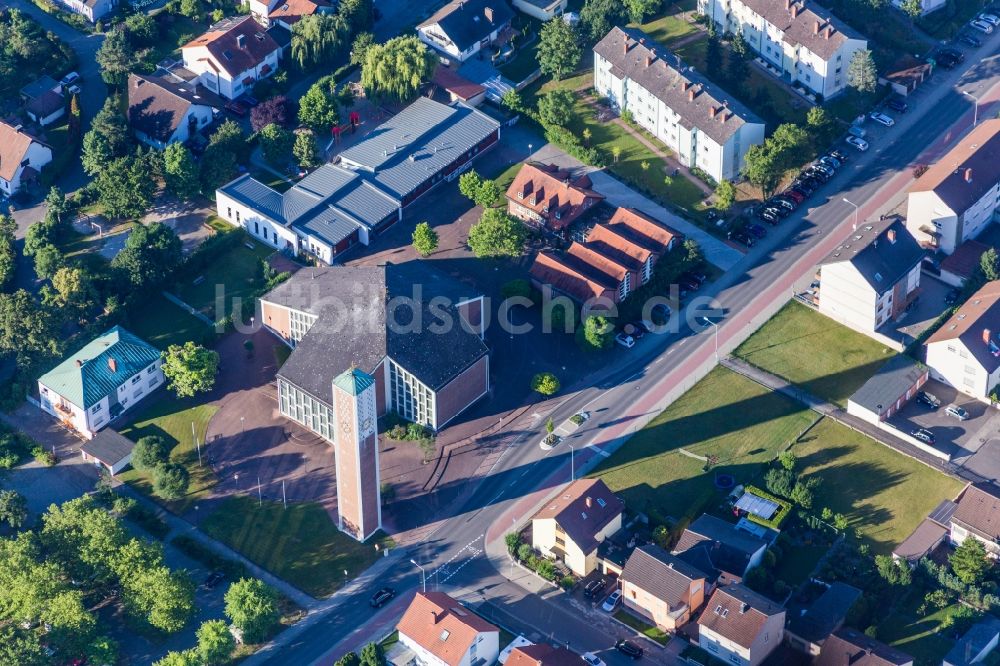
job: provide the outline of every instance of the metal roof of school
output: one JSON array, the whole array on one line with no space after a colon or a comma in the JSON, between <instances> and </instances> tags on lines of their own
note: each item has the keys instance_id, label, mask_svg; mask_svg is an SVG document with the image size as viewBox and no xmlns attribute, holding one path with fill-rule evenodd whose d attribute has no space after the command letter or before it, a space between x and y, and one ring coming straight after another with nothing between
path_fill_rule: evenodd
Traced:
<instances>
[{"instance_id":1,"label":"metal roof of school","mask_svg":"<svg viewBox=\"0 0 1000 666\"><path fill-rule=\"evenodd\" d=\"M413 191L428 179L478 144L499 128L499 122L477 110L459 102L447 106L426 97L420 97L406 108L373 130L366 139L340 154L342 164L349 168L370 173L373 181L390 194L401 199Z\"/></svg>"},{"instance_id":2,"label":"metal roof of school","mask_svg":"<svg viewBox=\"0 0 1000 666\"><path fill-rule=\"evenodd\" d=\"M160 358L160 350L147 343L119 326L115 326L70 356L55 368L41 377L39 382L79 408L87 409L114 392L126 381Z\"/></svg>"}]
</instances>

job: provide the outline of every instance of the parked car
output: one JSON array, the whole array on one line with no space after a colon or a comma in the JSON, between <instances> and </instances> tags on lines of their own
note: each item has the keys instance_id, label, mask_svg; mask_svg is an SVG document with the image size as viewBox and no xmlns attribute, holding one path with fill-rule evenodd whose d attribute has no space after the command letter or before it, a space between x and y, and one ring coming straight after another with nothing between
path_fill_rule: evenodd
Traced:
<instances>
[{"instance_id":1,"label":"parked car","mask_svg":"<svg viewBox=\"0 0 1000 666\"><path fill-rule=\"evenodd\" d=\"M866 134L865 130L859 126L855 125L851 125L848 130L848 133L853 136L860 138L865 138Z\"/></svg>"},{"instance_id":2,"label":"parked car","mask_svg":"<svg viewBox=\"0 0 1000 666\"><path fill-rule=\"evenodd\" d=\"M951 404L946 408L945 413L950 416L960 421L968 420L970 416L967 410L955 404Z\"/></svg>"},{"instance_id":3,"label":"parked car","mask_svg":"<svg viewBox=\"0 0 1000 666\"><path fill-rule=\"evenodd\" d=\"M856 136L850 135L844 140L858 150L863 152L868 150L869 144L864 140Z\"/></svg>"},{"instance_id":4,"label":"parked car","mask_svg":"<svg viewBox=\"0 0 1000 666\"><path fill-rule=\"evenodd\" d=\"M838 169L842 166L841 162L831 155L827 155L819 158L819 163L828 166L834 170Z\"/></svg>"},{"instance_id":5,"label":"parked car","mask_svg":"<svg viewBox=\"0 0 1000 666\"><path fill-rule=\"evenodd\" d=\"M593 598L602 592L606 586L607 582L605 578L596 578L587 583L584 589L584 596L588 598Z\"/></svg>"},{"instance_id":6,"label":"parked car","mask_svg":"<svg viewBox=\"0 0 1000 666\"><path fill-rule=\"evenodd\" d=\"M706 275L696 272L692 270L688 270L680 275L681 280L686 280L696 284L698 287L702 286L707 279Z\"/></svg>"},{"instance_id":7,"label":"parked car","mask_svg":"<svg viewBox=\"0 0 1000 666\"><path fill-rule=\"evenodd\" d=\"M869 114L869 116L871 119L887 127L892 127L895 123L893 119L889 116L880 112L874 111Z\"/></svg>"},{"instance_id":8,"label":"parked car","mask_svg":"<svg viewBox=\"0 0 1000 666\"><path fill-rule=\"evenodd\" d=\"M972 35L967 33L963 33L958 37L959 41L968 46L974 48L979 48L982 44L981 40L976 37Z\"/></svg>"},{"instance_id":9,"label":"parked car","mask_svg":"<svg viewBox=\"0 0 1000 666\"><path fill-rule=\"evenodd\" d=\"M796 191L794 187L793 187L783 192L781 196L788 198L792 200L797 204L801 204L805 200L806 196L803 193Z\"/></svg>"},{"instance_id":10,"label":"parked car","mask_svg":"<svg viewBox=\"0 0 1000 666\"><path fill-rule=\"evenodd\" d=\"M75 84L67 87L67 92L71 95L80 95L82 91L81 87Z\"/></svg>"},{"instance_id":11,"label":"parked car","mask_svg":"<svg viewBox=\"0 0 1000 666\"><path fill-rule=\"evenodd\" d=\"M802 191L807 196L811 196L815 191L817 183L807 178L800 178L793 182L792 187Z\"/></svg>"},{"instance_id":12,"label":"parked car","mask_svg":"<svg viewBox=\"0 0 1000 666\"><path fill-rule=\"evenodd\" d=\"M251 109L256 106L260 103L256 98L249 94L244 94L238 99Z\"/></svg>"},{"instance_id":13,"label":"parked car","mask_svg":"<svg viewBox=\"0 0 1000 666\"><path fill-rule=\"evenodd\" d=\"M901 99L894 97L886 101L886 106L890 109L898 113L906 113L908 109L908 104Z\"/></svg>"},{"instance_id":14,"label":"parked car","mask_svg":"<svg viewBox=\"0 0 1000 666\"><path fill-rule=\"evenodd\" d=\"M810 166L805 170L810 171L818 171L826 174L832 177L836 172L836 168L832 166L822 163L822 161L818 161Z\"/></svg>"},{"instance_id":15,"label":"parked car","mask_svg":"<svg viewBox=\"0 0 1000 666\"><path fill-rule=\"evenodd\" d=\"M370 606L374 608L380 608L395 596L395 590L390 587L384 587L374 593L370 600Z\"/></svg>"},{"instance_id":16,"label":"parked car","mask_svg":"<svg viewBox=\"0 0 1000 666\"><path fill-rule=\"evenodd\" d=\"M582 660L586 662L590 666L607 666L605 662L601 659L592 653L588 652L582 655Z\"/></svg>"},{"instance_id":17,"label":"parked car","mask_svg":"<svg viewBox=\"0 0 1000 666\"><path fill-rule=\"evenodd\" d=\"M915 430L910 433L914 438L929 444L934 444L936 440L935 436L929 430L922 428Z\"/></svg>"},{"instance_id":18,"label":"parked car","mask_svg":"<svg viewBox=\"0 0 1000 666\"><path fill-rule=\"evenodd\" d=\"M977 19L988 23L995 27L1000 25L1000 17L996 16L996 15L984 12L978 15Z\"/></svg>"},{"instance_id":19,"label":"parked car","mask_svg":"<svg viewBox=\"0 0 1000 666\"><path fill-rule=\"evenodd\" d=\"M958 288L953 288L946 294L945 301L945 305L952 305L957 303L961 294L961 290Z\"/></svg>"},{"instance_id":20,"label":"parked car","mask_svg":"<svg viewBox=\"0 0 1000 666\"><path fill-rule=\"evenodd\" d=\"M76 71L72 71L64 76L59 82L64 86L68 86L73 84L79 81L81 77Z\"/></svg>"},{"instance_id":21,"label":"parked car","mask_svg":"<svg viewBox=\"0 0 1000 666\"><path fill-rule=\"evenodd\" d=\"M985 21L979 20L973 20L970 24L970 26L977 30L986 34L992 34L994 27L989 23Z\"/></svg>"},{"instance_id":22,"label":"parked car","mask_svg":"<svg viewBox=\"0 0 1000 666\"><path fill-rule=\"evenodd\" d=\"M925 391L918 392L917 402L924 405L933 410L935 410L939 408L941 404L940 400L934 395Z\"/></svg>"},{"instance_id":23,"label":"parked car","mask_svg":"<svg viewBox=\"0 0 1000 666\"><path fill-rule=\"evenodd\" d=\"M631 336L636 340L642 339L646 332L637 322L629 322L623 328L623 332Z\"/></svg>"},{"instance_id":24,"label":"parked car","mask_svg":"<svg viewBox=\"0 0 1000 666\"><path fill-rule=\"evenodd\" d=\"M218 586L225 578L225 573L218 571L214 571L207 576L203 584L205 588L211 590Z\"/></svg>"},{"instance_id":25,"label":"parked car","mask_svg":"<svg viewBox=\"0 0 1000 666\"><path fill-rule=\"evenodd\" d=\"M248 111L248 107L240 101L230 101L224 105L225 110L239 117L245 117Z\"/></svg>"},{"instance_id":26,"label":"parked car","mask_svg":"<svg viewBox=\"0 0 1000 666\"><path fill-rule=\"evenodd\" d=\"M623 332L621 332L615 336L615 342L621 346L627 349L631 349L635 344L635 339L634 337Z\"/></svg>"},{"instance_id":27,"label":"parked car","mask_svg":"<svg viewBox=\"0 0 1000 666\"><path fill-rule=\"evenodd\" d=\"M939 67L950 70L955 68L958 64L957 60L949 56L941 54L937 54L935 59Z\"/></svg>"},{"instance_id":28,"label":"parked car","mask_svg":"<svg viewBox=\"0 0 1000 666\"><path fill-rule=\"evenodd\" d=\"M759 224L751 223L746 226L746 231L750 233L753 236L758 239L762 239L768 234L765 228Z\"/></svg>"},{"instance_id":29,"label":"parked car","mask_svg":"<svg viewBox=\"0 0 1000 666\"><path fill-rule=\"evenodd\" d=\"M753 247L754 243L754 239L747 233L740 229L732 230L726 235L729 239L744 245L749 248Z\"/></svg>"},{"instance_id":30,"label":"parked car","mask_svg":"<svg viewBox=\"0 0 1000 666\"><path fill-rule=\"evenodd\" d=\"M828 182L832 178L832 174L826 171L820 170L814 167L813 167L803 173L804 177L812 178L818 180L821 184Z\"/></svg>"},{"instance_id":31,"label":"parked car","mask_svg":"<svg viewBox=\"0 0 1000 666\"><path fill-rule=\"evenodd\" d=\"M606 612L613 612L620 603L622 594L620 590L615 590L605 601L602 606L602 610Z\"/></svg>"},{"instance_id":32,"label":"parked car","mask_svg":"<svg viewBox=\"0 0 1000 666\"><path fill-rule=\"evenodd\" d=\"M762 220L772 225L773 226L778 224L781 219L777 212L777 208L764 208L759 212L758 217Z\"/></svg>"},{"instance_id":33,"label":"parked car","mask_svg":"<svg viewBox=\"0 0 1000 666\"><path fill-rule=\"evenodd\" d=\"M623 639L616 641L615 647L618 651L634 660L641 658L643 654L643 650L642 648Z\"/></svg>"},{"instance_id":34,"label":"parked car","mask_svg":"<svg viewBox=\"0 0 1000 666\"><path fill-rule=\"evenodd\" d=\"M781 196L776 196L768 200L765 204L766 207L779 208L783 208L789 212L794 211L798 204L798 202L792 199Z\"/></svg>"},{"instance_id":35,"label":"parked car","mask_svg":"<svg viewBox=\"0 0 1000 666\"><path fill-rule=\"evenodd\" d=\"M830 155L840 161L841 165L846 164L849 160L849 156L839 150L831 150Z\"/></svg>"},{"instance_id":36,"label":"parked car","mask_svg":"<svg viewBox=\"0 0 1000 666\"><path fill-rule=\"evenodd\" d=\"M965 58L965 54L961 51L955 48L945 47L938 52L940 53L954 59L959 63L964 62Z\"/></svg>"}]
</instances>

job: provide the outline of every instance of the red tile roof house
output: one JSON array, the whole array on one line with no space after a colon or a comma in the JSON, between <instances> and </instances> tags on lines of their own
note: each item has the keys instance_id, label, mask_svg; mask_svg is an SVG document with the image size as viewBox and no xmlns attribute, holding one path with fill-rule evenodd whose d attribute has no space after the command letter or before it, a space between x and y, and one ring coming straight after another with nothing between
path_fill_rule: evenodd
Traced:
<instances>
[{"instance_id":1,"label":"red tile roof house","mask_svg":"<svg viewBox=\"0 0 1000 666\"><path fill-rule=\"evenodd\" d=\"M532 225L561 233L593 206L603 200L604 196L591 189L592 184L588 176L584 175L574 179L568 171L564 171L553 165L528 163L523 166L506 192L509 214Z\"/></svg>"},{"instance_id":2,"label":"red tile roof house","mask_svg":"<svg viewBox=\"0 0 1000 666\"><path fill-rule=\"evenodd\" d=\"M995 558L1000 557L1000 504L1000 488L990 483L982 483L968 485L958 498L956 508L950 519L950 542L957 547L970 536L982 542L988 554Z\"/></svg>"},{"instance_id":3,"label":"red tile roof house","mask_svg":"<svg viewBox=\"0 0 1000 666\"><path fill-rule=\"evenodd\" d=\"M427 592L416 594L397 626L400 642L415 653L417 663L423 666L471 666L475 664L493 664L499 656L499 629L464 607L448 595L440 592Z\"/></svg>"},{"instance_id":4,"label":"red tile roof house","mask_svg":"<svg viewBox=\"0 0 1000 666\"><path fill-rule=\"evenodd\" d=\"M984 402L990 402L989 394L1000 384L1000 279L986 284L968 299L925 343L926 363L930 368L932 377L949 385L964 393Z\"/></svg>"},{"instance_id":5,"label":"red tile roof house","mask_svg":"<svg viewBox=\"0 0 1000 666\"><path fill-rule=\"evenodd\" d=\"M518 647L513 650L503 666L584 666L580 656L564 647L556 647L546 644L534 644Z\"/></svg>"},{"instance_id":6,"label":"red tile roof house","mask_svg":"<svg viewBox=\"0 0 1000 666\"><path fill-rule=\"evenodd\" d=\"M53 154L49 146L26 132L20 125L16 126L0 121L0 194L8 196L15 194L27 183L37 178L42 168L52 161Z\"/></svg>"},{"instance_id":7,"label":"red tile roof house","mask_svg":"<svg viewBox=\"0 0 1000 666\"><path fill-rule=\"evenodd\" d=\"M205 33L181 47L184 67L198 76L201 83L209 90L228 99L236 99L250 90L257 81L273 75L278 69L281 47L252 16L234 16L213 24Z\"/></svg>"},{"instance_id":8,"label":"red tile roof house","mask_svg":"<svg viewBox=\"0 0 1000 666\"><path fill-rule=\"evenodd\" d=\"M672 631L685 624L704 602L706 592L707 576L695 567L655 545L647 545L634 550L619 577L623 607L653 622L659 627L668 631Z\"/></svg>"},{"instance_id":9,"label":"red tile roof house","mask_svg":"<svg viewBox=\"0 0 1000 666\"><path fill-rule=\"evenodd\" d=\"M734 525L706 513L694 521L684 530L672 553L710 576L709 581L711 585L726 585L732 583L739 583L750 569L760 564L767 547L767 543L753 535L739 529Z\"/></svg>"},{"instance_id":10,"label":"red tile roof house","mask_svg":"<svg viewBox=\"0 0 1000 666\"><path fill-rule=\"evenodd\" d=\"M598 567L597 551L600 543L621 529L624 504L600 479L580 479L571 483L532 517L532 546L544 555L562 560L576 576L586 576Z\"/></svg>"},{"instance_id":11,"label":"red tile roof house","mask_svg":"<svg viewBox=\"0 0 1000 666\"><path fill-rule=\"evenodd\" d=\"M845 627L834 632L824 644L818 658L813 662L813 666L912 666L914 661L911 656L865 635L857 630Z\"/></svg>"},{"instance_id":12,"label":"red tile roof house","mask_svg":"<svg viewBox=\"0 0 1000 666\"><path fill-rule=\"evenodd\" d=\"M717 589L708 602L698 621L700 647L722 661L740 666L758 666L782 643L786 613L784 608L740 584L735 584Z\"/></svg>"}]
</instances>

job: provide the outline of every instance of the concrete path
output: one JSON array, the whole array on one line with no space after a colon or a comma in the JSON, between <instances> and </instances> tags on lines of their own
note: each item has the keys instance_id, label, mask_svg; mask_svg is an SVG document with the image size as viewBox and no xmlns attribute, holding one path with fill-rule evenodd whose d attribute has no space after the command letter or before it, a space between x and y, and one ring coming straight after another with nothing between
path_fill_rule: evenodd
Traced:
<instances>
[{"instance_id":1,"label":"concrete path","mask_svg":"<svg viewBox=\"0 0 1000 666\"><path fill-rule=\"evenodd\" d=\"M737 264L745 256L741 252L692 223L687 221L641 194L612 176L604 170L584 164L552 144L547 144L530 155L529 160L555 164L561 167L588 174L593 182L593 189L603 194L612 205L637 209L659 220L681 232L698 243L709 262L725 271Z\"/></svg>"}]
</instances>

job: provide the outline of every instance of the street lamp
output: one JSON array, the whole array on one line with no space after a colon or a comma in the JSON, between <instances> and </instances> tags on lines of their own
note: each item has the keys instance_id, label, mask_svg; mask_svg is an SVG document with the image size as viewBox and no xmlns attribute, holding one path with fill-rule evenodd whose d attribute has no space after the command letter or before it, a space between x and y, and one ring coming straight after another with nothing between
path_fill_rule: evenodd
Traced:
<instances>
[{"instance_id":1,"label":"street lamp","mask_svg":"<svg viewBox=\"0 0 1000 666\"><path fill-rule=\"evenodd\" d=\"M978 114L979 98L967 90L963 90L962 93L970 97L974 100L974 119L973 126L976 126L978 122Z\"/></svg>"},{"instance_id":2,"label":"street lamp","mask_svg":"<svg viewBox=\"0 0 1000 666\"><path fill-rule=\"evenodd\" d=\"M858 221L859 207L858 205L852 202L845 197L843 197L842 200L850 205L854 208L854 222L853 224L854 230L857 230L858 225Z\"/></svg>"},{"instance_id":3,"label":"street lamp","mask_svg":"<svg viewBox=\"0 0 1000 666\"><path fill-rule=\"evenodd\" d=\"M701 318L705 323L714 327L715 331L715 359L718 364L719 361L719 328L718 324L712 321L706 317Z\"/></svg>"},{"instance_id":4,"label":"street lamp","mask_svg":"<svg viewBox=\"0 0 1000 666\"><path fill-rule=\"evenodd\" d=\"M411 558L410 562L415 566L421 571L422 585L422 591L426 594L426 576L424 567L418 564L415 560Z\"/></svg>"}]
</instances>

